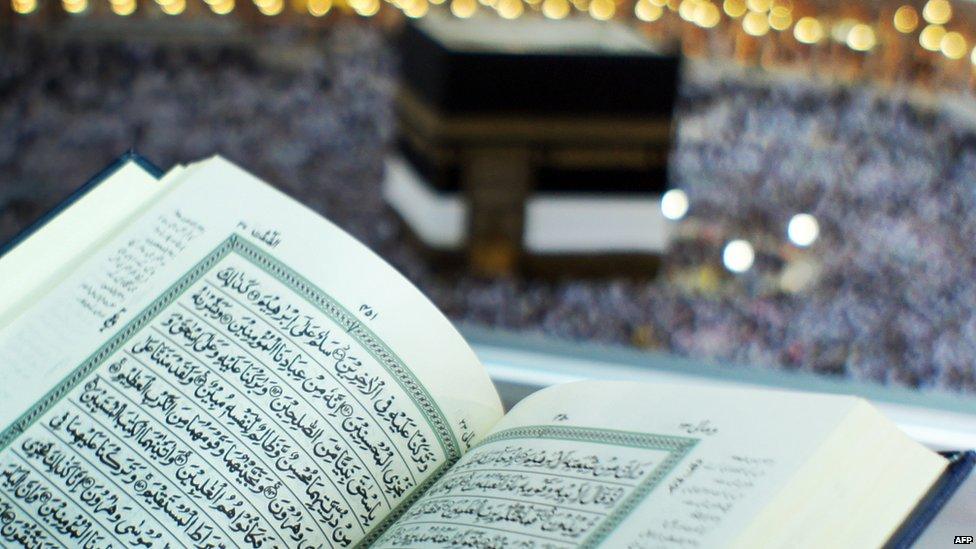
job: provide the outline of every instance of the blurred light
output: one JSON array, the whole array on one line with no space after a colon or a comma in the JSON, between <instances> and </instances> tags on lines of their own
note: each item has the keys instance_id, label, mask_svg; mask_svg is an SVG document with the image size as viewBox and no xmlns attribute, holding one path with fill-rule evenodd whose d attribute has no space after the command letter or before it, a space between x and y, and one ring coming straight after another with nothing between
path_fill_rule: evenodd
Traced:
<instances>
[{"instance_id":1,"label":"blurred light","mask_svg":"<svg viewBox=\"0 0 976 549\"><path fill-rule=\"evenodd\" d=\"M186 6L185 0L173 0L165 4L160 5L161 10L168 15L177 15L181 14L185 10Z\"/></svg>"},{"instance_id":2,"label":"blurred light","mask_svg":"<svg viewBox=\"0 0 976 549\"><path fill-rule=\"evenodd\" d=\"M411 0L408 5L405 6L403 11L406 16L412 18L419 18L424 16L429 10L429 4L427 0Z\"/></svg>"},{"instance_id":3,"label":"blurred light","mask_svg":"<svg viewBox=\"0 0 976 549\"><path fill-rule=\"evenodd\" d=\"M818 273L818 269L815 263L806 259L797 259L787 263L785 267L780 274L780 285L783 290L792 293L802 292L811 286L816 280Z\"/></svg>"},{"instance_id":4,"label":"blurred light","mask_svg":"<svg viewBox=\"0 0 976 549\"><path fill-rule=\"evenodd\" d=\"M600 20L609 20L614 16L616 7L612 0L591 0L588 10L589 14L595 19Z\"/></svg>"},{"instance_id":5,"label":"blurred light","mask_svg":"<svg viewBox=\"0 0 976 549\"><path fill-rule=\"evenodd\" d=\"M689 207L689 201L687 195L683 190L677 189L671 189L662 195L661 204L661 210L664 217L670 220L680 220L687 214Z\"/></svg>"},{"instance_id":6,"label":"blurred light","mask_svg":"<svg viewBox=\"0 0 976 549\"><path fill-rule=\"evenodd\" d=\"M36 0L11 0L11 6L13 11L21 15L26 15L31 13L37 9L37 4Z\"/></svg>"},{"instance_id":7,"label":"blurred light","mask_svg":"<svg viewBox=\"0 0 976 549\"><path fill-rule=\"evenodd\" d=\"M746 4L749 10L756 12L763 13L768 12L772 4L772 0L746 0Z\"/></svg>"},{"instance_id":8,"label":"blurred light","mask_svg":"<svg viewBox=\"0 0 976 549\"><path fill-rule=\"evenodd\" d=\"M815 242L819 235L819 224L815 217L806 213L800 213L793 216L788 223L787 232L788 238L796 245L802 247L808 246Z\"/></svg>"},{"instance_id":9,"label":"blurred light","mask_svg":"<svg viewBox=\"0 0 976 549\"><path fill-rule=\"evenodd\" d=\"M970 56L971 63L974 65L976 65L976 48L975 46Z\"/></svg>"},{"instance_id":10,"label":"blurred light","mask_svg":"<svg viewBox=\"0 0 976 549\"><path fill-rule=\"evenodd\" d=\"M910 33L916 30L919 23L919 17L915 8L909 5L903 5L896 10L893 20L896 30L902 33Z\"/></svg>"},{"instance_id":11,"label":"blurred light","mask_svg":"<svg viewBox=\"0 0 976 549\"><path fill-rule=\"evenodd\" d=\"M88 4L87 0L63 0L63 6L64 10L72 14L79 14L83 12L88 8Z\"/></svg>"},{"instance_id":12,"label":"blurred light","mask_svg":"<svg viewBox=\"0 0 976 549\"><path fill-rule=\"evenodd\" d=\"M130 0L121 2L111 1L111 8L114 13L120 16L128 16L135 12L137 7L135 0Z\"/></svg>"},{"instance_id":13,"label":"blurred light","mask_svg":"<svg viewBox=\"0 0 976 549\"><path fill-rule=\"evenodd\" d=\"M332 0L308 0L307 9L310 14L315 17L321 17L327 14L332 9Z\"/></svg>"},{"instance_id":14,"label":"blurred light","mask_svg":"<svg viewBox=\"0 0 976 549\"><path fill-rule=\"evenodd\" d=\"M698 0L681 0L678 10L679 17L688 22L693 22L698 5Z\"/></svg>"},{"instance_id":15,"label":"blurred light","mask_svg":"<svg viewBox=\"0 0 976 549\"><path fill-rule=\"evenodd\" d=\"M955 60L961 59L966 55L967 45L965 38L959 33L953 31L945 34L940 42L940 51L948 58Z\"/></svg>"},{"instance_id":16,"label":"blurred light","mask_svg":"<svg viewBox=\"0 0 976 549\"><path fill-rule=\"evenodd\" d=\"M219 0L210 4L210 8L215 14L224 15L231 13L235 7L235 0ZM311 11L311 4L316 0L310 0L309 8Z\"/></svg>"},{"instance_id":17,"label":"blurred light","mask_svg":"<svg viewBox=\"0 0 976 549\"><path fill-rule=\"evenodd\" d=\"M521 0L499 0L497 6L497 10L500 16L506 19L514 19L522 15L524 9Z\"/></svg>"},{"instance_id":18,"label":"blurred light","mask_svg":"<svg viewBox=\"0 0 976 549\"><path fill-rule=\"evenodd\" d=\"M807 16L798 20L794 28L794 36L800 42L806 44L814 44L822 40L824 36L823 27L816 18Z\"/></svg>"},{"instance_id":19,"label":"blurred light","mask_svg":"<svg viewBox=\"0 0 976 549\"><path fill-rule=\"evenodd\" d=\"M755 257L754 249L750 243L744 240L731 240L724 248L722 256L725 267L730 271L737 273L742 273L749 270L753 264Z\"/></svg>"},{"instance_id":20,"label":"blurred light","mask_svg":"<svg viewBox=\"0 0 976 549\"><path fill-rule=\"evenodd\" d=\"M695 21L700 27L707 28L712 28L718 25L721 20L721 13L717 6L716 6L710 2L704 2L698 6L695 16Z\"/></svg>"},{"instance_id":21,"label":"blurred light","mask_svg":"<svg viewBox=\"0 0 976 549\"><path fill-rule=\"evenodd\" d=\"M745 32L750 35L758 37L766 34L769 30L769 23L765 14L753 11L751 11L745 15L742 21L742 25Z\"/></svg>"},{"instance_id":22,"label":"blurred light","mask_svg":"<svg viewBox=\"0 0 976 549\"><path fill-rule=\"evenodd\" d=\"M273 0L269 1L266 1L259 4L256 2L259 11L266 16L274 16L280 14L283 10L283 0ZM185 4L185 0L177 0L180 2Z\"/></svg>"},{"instance_id":23,"label":"blurred light","mask_svg":"<svg viewBox=\"0 0 976 549\"><path fill-rule=\"evenodd\" d=\"M846 44L848 35L851 29L857 24L856 20L845 18L833 24L830 31L831 37L833 40L839 43Z\"/></svg>"},{"instance_id":24,"label":"blurred light","mask_svg":"<svg viewBox=\"0 0 976 549\"><path fill-rule=\"evenodd\" d=\"M354 8L357 13L361 16L368 17L375 15L380 10L380 4L379 0L366 0L358 4L358 9Z\"/></svg>"},{"instance_id":25,"label":"blurred light","mask_svg":"<svg viewBox=\"0 0 976 549\"><path fill-rule=\"evenodd\" d=\"M725 0L723 3L723 10L730 18L736 18L740 17L746 13L747 7L744 0Z\"/></svg>"},{"instance_id":26,"label":"blurred light","mask_svg":"<svg viewBox=\"0 0 976 549\"><path fill-rule=\"evenodd\" d=\"M662 16L664 11L662 7L651 2L651 0L638 0L635 4L635 14L641 21L652 22L657 20Z\"/></svg>"},{"instance_id":27,"label":"blurred light","mask_svg":"<svg viewBox=\"0 0 976 549\"><path fill-rule=\"evenodd\" d=\"M848 33L846 41L848 47L856 51L870 51L876 44L876 38L873 29L867 24L860 23L853 26Z\"/></svg>"},{"instance_id":28,"label":"blurred light","mask_svg":"<svg viewBox=\"0 0 976 549\"><path fill-rule=\"evenodd\" d=\"M570 12L571 8L568 0L545 0L542 5L542 12L545 17L552 19L564 19ZM648 0L641 0L645 2ZM641 4L639 0L638 5Z\"/></svg>"},{"instance_id":29,"label":"blurred light","mask_svg":"<svg viewBox=\"0 0 976 549\"><path fill-rule=\"evenodd\" d=\"M948 0L930 0L924 5L922 13L923 17L928 23L933 24L942 25L948 22L952 15L952 8Z\"/></svg>"},{"instance_id":30,"label":"blurred light","mask_svg":"<svg viewBox=\"0 0 976 549\"><path fill-rule=\"evenodd\" d=\"M477 2L474 0L452 0L450 7L451 12L458 18L470 18L477 10Z\"/></svg>"},{"instance_id":31,"label":"blurred light","mask_svg":"<svg viewBox=\"0 0 976 549\"><path fill-rule=\"evenodd\" d=\"M921 32L919 36L919 44L925 49L931 51L939 51L942 38L946 35L946 30L942 27L938 25L927 25Z\"/></svg>"},{"instance_id":32,"label":"blurred light","mask_svg":"<svg viewBox=\"0 0 976 549\"><path fill-rule=\"evenodd\" d=\"M780 31L788 29L792 23L792 15L790 9L782 6L775 6L770 10L769 17L769 26L775 30Z\"/></svg>"}]
</instances>

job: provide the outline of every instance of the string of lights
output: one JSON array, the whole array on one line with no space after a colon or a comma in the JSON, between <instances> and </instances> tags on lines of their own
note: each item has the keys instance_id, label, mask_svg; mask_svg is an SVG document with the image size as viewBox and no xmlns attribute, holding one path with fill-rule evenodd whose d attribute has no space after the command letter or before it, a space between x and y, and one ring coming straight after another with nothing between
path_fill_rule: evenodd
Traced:
<instances>
[{"instance_id":1,"label":"string of lights","mask_svg":"<svg viewBox=\"0 0 976 549\"><path fill-rule=\"evenodd\" d=\"M856 52L870 52L894 38L884 36L892 32L916 37L918 47L929 52L937 52L952 60L968 57L976 65L976 48L970 48L976 40L948 0L928 0L920 8L906 4L893 9L882 4L863 6L820 6L785 0L724 0L720 3L710 0L354 0L290 0L292 14L305 14L318 18L334 13L372 17L384 9L395 9L410 18L424 17L431 9L446 9L457 18L470 18L480 11L490 11L505 19L536 15L551 19L561 19L575 15L591 17L598 20L630 19L639 23L669 25L672 31L682 32L675 25L683 25L705 29L735 30L755 39L774 34L790 35L797 43L810 46L832 42L842 44ZM188 13L188 0L140 0L112 0L107 0L110 11L119 16L130 16L140 11L157 10L165 15L176 16ZM68 14L79 16L92 12L106 0L60 0L61 8ZM258 12L269 18L287 14L285 0L250 0ZM8 0L14 13L26 16L38 11L42 3L56 0ZM235 0L203 0L202 4L215 15L230 15L237 6ZM843 12L861 10L860 16Z\"/></svg>"}]
</instances>

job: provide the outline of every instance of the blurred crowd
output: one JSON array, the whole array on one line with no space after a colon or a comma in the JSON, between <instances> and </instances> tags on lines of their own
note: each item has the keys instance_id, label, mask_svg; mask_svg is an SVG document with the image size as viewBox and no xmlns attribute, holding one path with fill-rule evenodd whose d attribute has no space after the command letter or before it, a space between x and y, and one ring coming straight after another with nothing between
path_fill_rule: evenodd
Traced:
<instances>
[{"instance_id":1,"label":"blurred crowd","mask_svg":"<svg viewBox=\"0 0 976 549\"><path fill-rule=\"evenodd\" d=\"M378 191L394 130L391 100L396 82L396 57L379 32L348 21L303 41L300 51L286 46L296 38L281 28L249 44L109 43L45 38L19 31L0 39L0 242L7 238L125 150L133 148L162 167L219 153L256 173L344 227L398 267L455 320L572 339L660 348L677 354L766 367L804 370L909 386L976 393L976 119L946 107L920 106L908 97L868 86L827 85L803 78L762 79L696 62L684 81L671 169L672 184L688 191L691 203L688 224L700 224L706 237L682 241L664 259L663 275L654 279L483 279L433 268L411 245ZM822 236L804 255L816 261L818 276L803 292L774 291L762 281L780 271L796 255L785 242L786 220L799 211L816 215ZM736 278L717 270L718 284L709 291L676 283L673 272L715 264L723 242L733 237L762 242L754 269Z\"/></svg>"}]
</instances>

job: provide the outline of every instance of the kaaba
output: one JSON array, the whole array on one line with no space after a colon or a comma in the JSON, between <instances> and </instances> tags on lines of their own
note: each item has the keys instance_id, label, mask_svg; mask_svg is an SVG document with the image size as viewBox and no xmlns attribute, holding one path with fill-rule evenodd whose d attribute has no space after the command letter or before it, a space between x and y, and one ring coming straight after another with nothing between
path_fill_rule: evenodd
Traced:
<instances>
[{"instance_id":1,"label":"kaaba","mask_svg":"<svg viewBox=\"0 0 976 549\"><path fill-rule=\"evenodd\" d=\"M401 84L396 101L399 130L396 155L388 161L384 195L422 247L436 257L462 259L475 273L500 274L517 270L588 273L652 270L669 240L669 224L660 212L660 198L667 186L667 163L672 133L672 120L681 58L661 51L629 26L581 19L554 21L527 18L510 22L488 17L464 21L432 14L406 25L398 39L401 61Z\"/></svg>"}]
</instances>

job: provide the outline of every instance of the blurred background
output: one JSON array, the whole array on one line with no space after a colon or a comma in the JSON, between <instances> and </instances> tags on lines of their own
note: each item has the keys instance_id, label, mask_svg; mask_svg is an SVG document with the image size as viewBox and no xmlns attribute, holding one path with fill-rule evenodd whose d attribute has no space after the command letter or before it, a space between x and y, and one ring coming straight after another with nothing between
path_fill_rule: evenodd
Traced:
<instances>
[{"instance_id":1,"label":"blurred background","mask_svg":"<svg viewBox=\"0 0 976 549\"><path fill-rule=\"evenodd\" d=\"M217 153L227 157L336 222L396 266L453 320L478 332L531 337L553 348L615 349L630 356L685 357L735 371L797 371L841 381L968 396L976 394L976 108L974 86L976 4L961 0L831 2L785 0L2 0L0 7L0 242L8 239L129 148L165 169Z\"/></svg>"}]
</instances>

